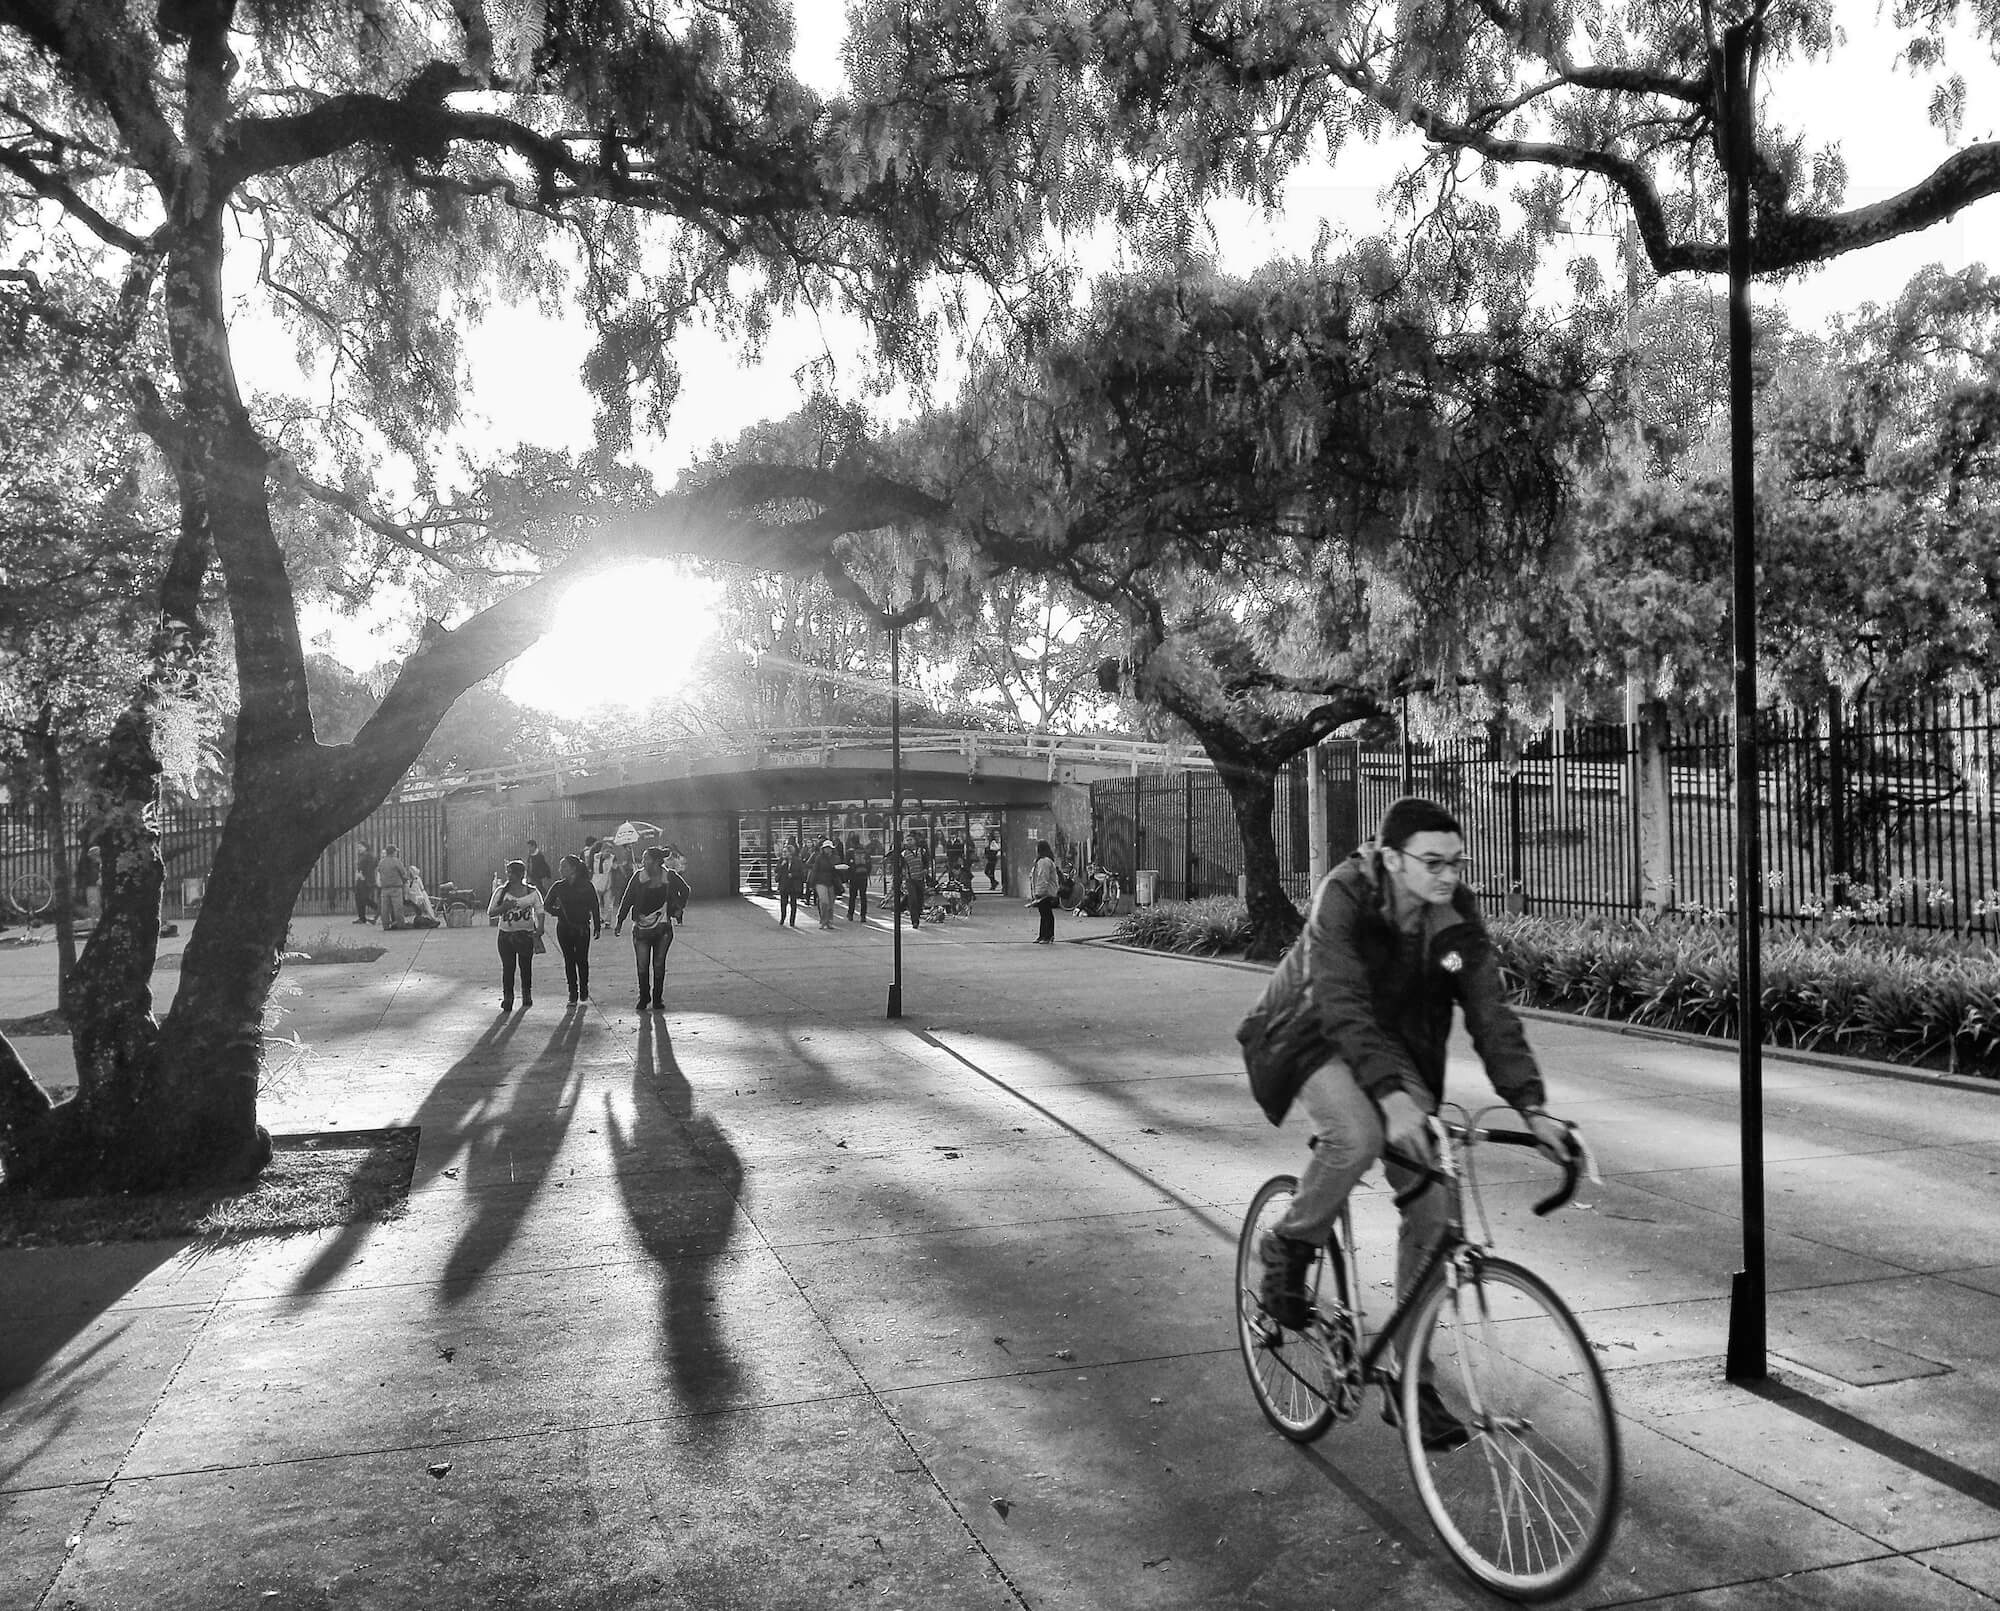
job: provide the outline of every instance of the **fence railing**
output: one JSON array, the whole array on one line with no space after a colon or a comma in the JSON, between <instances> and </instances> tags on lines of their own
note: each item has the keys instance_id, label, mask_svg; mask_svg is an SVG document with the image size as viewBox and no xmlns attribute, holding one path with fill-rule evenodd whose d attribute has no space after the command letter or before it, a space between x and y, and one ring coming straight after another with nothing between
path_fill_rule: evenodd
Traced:
<instances>
[{"instance_id":1,"label":"fence railing","mask_svg":"<svg viewBox=\"0 0 2000 1611\"><path fill-rule=\"evenodd\" d=\"M448 872L444 802L435 800L387 801L361 825L326 848L301 889L299 909L332 913L349 908L361 841L378 851L391 842L436 885ZM201 905L227 808L220 804L196 805L169 801L158 809L165 878L162 913L169 918L187 918ZM31 804L0 809L0 914L10 919L36 915L45 908L53 880L45 808ZM71 859L72 883L80 904L88 908L95 874L81 840L86 819L80 806L65 811L64 837Z\"/></svg>"},{"instance_id":2,"label":"fence railing","mask_svg":"<svg viewBox=\"0 0 2000 1611\"><path fill-rule=\"evenodd\" d=\"M1732 722L1695 720L1662 725L1615 724L1548 730L1520 749L1486 739L1353 751L1334 772L1353 797L1334 813L1367 829L1402 792L1430 795L1454 811L1465 828L1474 885L1493 903L1530 911L1620 913L1660 905L1727 912L1735 903L1735 748ZM1758 729L1765 910L1775 917L1813 920L1841 911L1865 921L1961 931L2000 928L2000 704L1981 696L1935 702L1763 714ZM1225 785L1214 773L1151 773L1092 785L1101 859L1127 876L1140 867L1156 869L1161 899L1236 892L1243 857ZM1297 901L1308 891L1304 769L1293 765L1279 779L1274 825L1285 886ZM1648 775L1657 779L1659 812L1641 810ZM1336 859L1354 847L1337 841Z\"/></svg>"}]
</instances>

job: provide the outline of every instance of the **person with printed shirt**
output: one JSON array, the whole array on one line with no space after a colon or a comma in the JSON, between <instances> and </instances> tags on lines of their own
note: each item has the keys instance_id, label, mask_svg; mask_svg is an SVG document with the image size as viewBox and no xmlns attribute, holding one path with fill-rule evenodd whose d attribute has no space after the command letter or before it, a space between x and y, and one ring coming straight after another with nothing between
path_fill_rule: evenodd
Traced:
<instances>
[{"instance_id":1,"label":"person with printed shirt","mask_svg":"<svg viewBox=\"0 0 2000 1611\"><path fill-rule=\"evenodd\" d=\"M920 929L928 892L928 881L924 866L923 852L920 842L908 841L904 846L898 871L896 899L906 913L912 929Z\"/></svg>"},{"instance_id":2,"label":"person with printed shirt","mask_svg":"<svg viewBox=\"0 0 2000 1611\"><path fill-rule=\"evenodd\" d=\"M487 915L498 919L497 943L502 966L501 1012L514 1011L515 979L519 975L522 1008L532 1007L533 958L545 926L545 913L540 892L526 879L527 865L518 859L507 862L504 877L495 879Z\"/></svg>"},{"instance_id":3,"label":"person with printed shirt","mask_svg":"<svg viewBox=\"0 0 2000 1611\"><path fill-rule=\"evenodd\" d=\"M602 907L582 858L565 855L558 861L558 875L546 897L545 908L556 916L556 936L564 964L570 1005L589 1000L590 961L589 950L592 938L602 933Z\"/></svg>"},{"instance_id":4,"label":"person with printed shirt","mask_svg":"<svg viewBox=\"0 0 2000 1611\"><path fill-rule=\"evenodd\" d=\"M1542 1152L1564 1162L1574 1145L1570 1128L1543 1111L1544 1084L1518 1018L1506 1003L1495 955L1475 895L1461 883L1465 867L1463 832L1454 816L1433 801L1405 796L1387 810L1371 851L1359 852L1323 877L1313 899L1305 933L1281 963L1264 1000L1309 983L1310 1008L1331 1055L1314 1065L1259 1069L1252 1092L1274 1125L1296 1104L1307 1114L1315 1140L1291 1204L1259 1249L1265 1268L1259 1299L1274 1322L1294 1329L1307 1321L1306 1274L1357 1181L1387 1150L1415 1164L1427 1164L1432 1153L1428 1122L1443 1098L1447 1043L1457 1006L1497 1093L1520 1111ZM1384 1164L1403 1217L1398 1246L1398 1294L1403 1296L1445 1230L1450 1196L1425 1174L1391 1157ZM1456 1448L1468 1434L1436 1393L1419 1385L1423 1443L1434 1449Z\"/></svg>"},{"instance_id":5,"label":"person with printed shirt","mask_svg":"<svg viewBox=\"0 0 2000 1611\"><path fill-rule=\"evenodd\" d=\"M633 946L639 984L638 1011L664 1011L663 988L667 957L673 943L674 927L668 908L674 881L666 869L664 851L656 846L645 849L638 869L627 886L614 923L614 934L621 933L628 914L633 919Z\"/></svg>"}]
</instances>

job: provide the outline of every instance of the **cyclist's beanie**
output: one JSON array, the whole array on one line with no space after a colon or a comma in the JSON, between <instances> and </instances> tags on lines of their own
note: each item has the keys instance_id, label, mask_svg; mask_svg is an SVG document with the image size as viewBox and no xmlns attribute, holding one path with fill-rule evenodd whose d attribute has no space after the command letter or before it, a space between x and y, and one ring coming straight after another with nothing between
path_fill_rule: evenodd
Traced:
<instances>
[{"instance_id":1,"label":"cyclist's beanie","mask_svg":"<svg viewBox=\"0 0 2000 1611\"><path fill-rule=\"evenodd\" d=\"M1446 809L1434 801L1419 796L1405 796L1393 802L1383 816L1376 838L1377 847L1400 850L1415 835L1428 832L1462 835L1461 824Z\"/></svg>"}]
</instances>

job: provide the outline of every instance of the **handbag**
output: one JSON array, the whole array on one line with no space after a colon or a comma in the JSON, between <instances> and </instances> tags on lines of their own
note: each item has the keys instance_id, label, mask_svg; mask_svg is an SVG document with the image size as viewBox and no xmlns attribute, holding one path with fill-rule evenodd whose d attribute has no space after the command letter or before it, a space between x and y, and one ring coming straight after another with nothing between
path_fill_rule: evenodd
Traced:
<instances>
[{"instance_id":1,"label":"handbag","mask_svg":"<svg viewBox=\"0 0 2000 1611\"><path fill-rule=\"evenodd\" d=\"M1336 1053L1336 1046L1323 1029L1311 992L1311 915L1306 926L1279 962L1258 999L1235 1030L1255 1098L1272 1123L1280 1125L1295 1096L1312 1072Z\"/></svg>"},{"instance_id":2,"label":"handbag","mask_svg":"<svg viewBox=\"0 0 2000 1611\"><path fill-rule=\"evenodd\" d=\"M536 933L533 950L535 954L546 954L546 943L545 938L542 934Z\"/></svg>"}]
</instances>

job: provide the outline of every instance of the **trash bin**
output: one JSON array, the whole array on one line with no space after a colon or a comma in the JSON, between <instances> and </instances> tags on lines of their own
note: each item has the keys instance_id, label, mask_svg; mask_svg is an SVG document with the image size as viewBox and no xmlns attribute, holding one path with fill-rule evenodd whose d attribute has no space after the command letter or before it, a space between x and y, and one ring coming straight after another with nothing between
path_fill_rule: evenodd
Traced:
<instances>
[{"instance_id":1,"label":"trash bin","mask_svg":"<svg viewBox=\"0 0 2000 1611\"><path fill-rule=\"evenodd\" d=\"M1156 893L1159 874L1158 869L1136 869L1134 876L1134 907L1146 907L1155 904L1157 897Z\"/></svg>"},{"instance_id":2,"label":"trash bin","mask_svg":"<svg viewBox=\"0 0 2000 1611\"><path fill-rule=\"evenodd\" d=\"M181 881L181 904L185 910L191 910L199 906L205 897L205 877L184 877Z\"/></svg>"}]
</instances>

